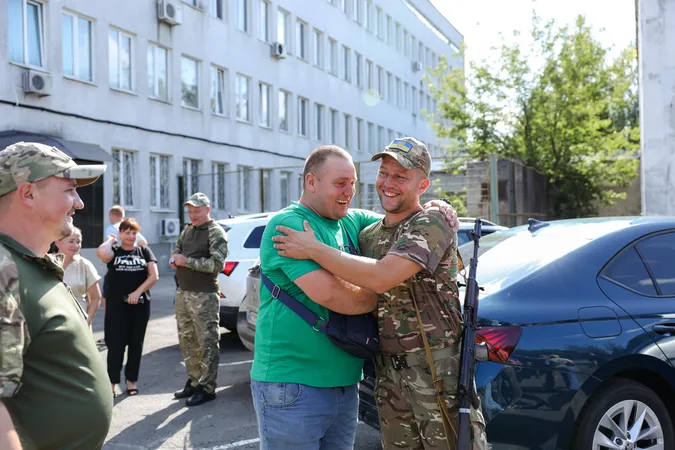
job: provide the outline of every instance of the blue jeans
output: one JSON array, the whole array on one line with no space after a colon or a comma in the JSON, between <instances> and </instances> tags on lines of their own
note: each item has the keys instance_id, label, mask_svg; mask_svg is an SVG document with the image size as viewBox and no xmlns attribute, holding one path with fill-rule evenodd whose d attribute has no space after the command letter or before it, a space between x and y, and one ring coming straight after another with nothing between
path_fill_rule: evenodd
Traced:
<instances>
[{"instance_id":1,"label":"blue jeans","mask_svg":"<svg viewBox=\"0 0 675 450\"><path fill-rule=\"evenodd\" d=\"M358 406L358 391L356 385L346 387L328 388L318 388L295 383L269 383L252 380L251 385L254 407L256 411L261 450L353 450L357 424Z\"/></svg>"}]
</instances>

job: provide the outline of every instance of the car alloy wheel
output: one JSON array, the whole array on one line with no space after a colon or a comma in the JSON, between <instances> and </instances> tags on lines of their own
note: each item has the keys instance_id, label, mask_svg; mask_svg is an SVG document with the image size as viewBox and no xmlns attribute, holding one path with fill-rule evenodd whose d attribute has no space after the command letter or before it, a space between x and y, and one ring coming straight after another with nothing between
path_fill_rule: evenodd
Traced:
<instances>
[{"instance_id":1,"label":"car alloy wheel","mask_svg":"<svg viewBox=\"0 0 675 450\"><path fill-rule=\"evenodd\" d=\"M634 400L626 400L618 403L609 408L600 421L595 431L592 448L594 450L616 449L621 450L663 449L664 435L660 422L654 411L648 406L640 401Z\"/></svg>"}]
</instances>

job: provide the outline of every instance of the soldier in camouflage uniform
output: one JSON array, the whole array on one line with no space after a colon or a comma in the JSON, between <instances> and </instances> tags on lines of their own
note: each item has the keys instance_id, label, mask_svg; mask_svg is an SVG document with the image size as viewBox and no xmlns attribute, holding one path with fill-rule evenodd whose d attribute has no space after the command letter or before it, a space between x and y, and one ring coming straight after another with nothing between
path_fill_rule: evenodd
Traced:
<instances>
[{"instance_id":1,"label":"soldier in camouflage uniform","mask_svg":"<svg viewBox=\"0 0 675 450\"><path fill-rule=\"evenodd\" d=\"M176 315L180 350L189 376L184 388L173 395L178 399L187 398L186 405L196 406L214 399L219 358L219 288L217 276L223 269L228 252L227 236L223 228L210 217L210 201L204 193L194 193L186 203L191 223L187 225L179 237L170 260L170 267L175 268L178 286L175 302Z\"/></svg>"},{"instance_id":2,"label":"soldier in camouflage uniform","mask_svg":"<svg viewBox=\"0 0 675 450\"><path fill-rule=\"evenodd\" d=\"M51 242L67 237L74 231L72 214L85 207L75 188L93 183L106 169L105 165L79 166L68 156L56 148L37 143L19 142L0 151L0 447L15 449L101 449L110 426L113 402L105 366L91 337L85 314L70 290L63 282L63 255L47 255Z\"/></svg>"},{"instance_id":3,"label":"soldier in camouflage uniform","mask_svg":"<svg viewBox=\"0 0 675 450\"><path fill-rule=\"evenodd\" d=\"M458 406L457 394L462 330L461 309L456 281L458 267L457 254L457 234L438 211L422 209L419 200L430 184L431 157L425 145L416 139L409 137L395 140L381 152L373 156L373 160L382 159L376 183L377 191L386 214L384 219L367 227L358 235L362 258L328 249L313 239L313 232L300 233L282 229L288 236L274 238L281 256L313 259L326 269L344 280L379 293L377 314L379 321L381 355L377 359L377 383L375 396L379 412L383 449L455 449L457 444ZM450 435L446 436L420 330L415 304L419 310L438 376L444 379L445 402L450 418ZM484 420L480 410L471 409L473 448L478 450L487 449Z\"/></svg>"}]
</instances>

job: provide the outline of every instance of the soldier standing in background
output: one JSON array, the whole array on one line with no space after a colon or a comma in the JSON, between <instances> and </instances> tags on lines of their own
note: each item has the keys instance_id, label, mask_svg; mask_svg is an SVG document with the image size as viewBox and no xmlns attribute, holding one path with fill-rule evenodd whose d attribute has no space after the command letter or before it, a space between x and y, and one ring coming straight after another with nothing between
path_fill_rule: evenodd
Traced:
<instances>
[{"instance_id":1,"label":"soldier standing in background","mask_svg":"<svg viewBox=\"0 0 675 450\"><path fill-rule=\"evenodd\" d=\"M216 382L219 359L219 288L217 276L222 270L228 253L227 236L223 228L210 217L210 201L204 193L194 193L186 203L191 223L187 225L179 237L170 259L170 267L175 268L178 285L175 302L175 306L180 350L189 376L184 388L173 395L177 399L187 398L186 406L196 406L215 399Z\"/></svg>"}]
</instances>

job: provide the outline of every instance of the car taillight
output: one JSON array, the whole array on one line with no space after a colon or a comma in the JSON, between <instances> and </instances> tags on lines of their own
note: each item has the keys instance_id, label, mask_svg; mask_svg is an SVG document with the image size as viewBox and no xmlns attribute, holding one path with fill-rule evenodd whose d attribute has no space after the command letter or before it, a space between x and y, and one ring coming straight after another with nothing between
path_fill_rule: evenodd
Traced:
<instances>
[{"instance_id":1,"label":"car taillight","mask_svg":"<svg viewBox=\"0 0 675 450\"><path fill-rule=\"evenodd\" d=\"M522 332L521 327L508 326L503 327L485 327L476 330L476 343L486 343L488 354L488 360L493 362L506 363L510 357L520 339Z\"/></svg>"},{"instance_id":2,"label":"car taillight","mask_svg":"<svg viewBox=\"0 0 675 450\"><path fill-rule=\"evenodd\" d=\"M230 276L233 271L237 266L240 263L231 261L225 263L222 273L223 273L227 276Z\"/></svg>"}]
</instances>

